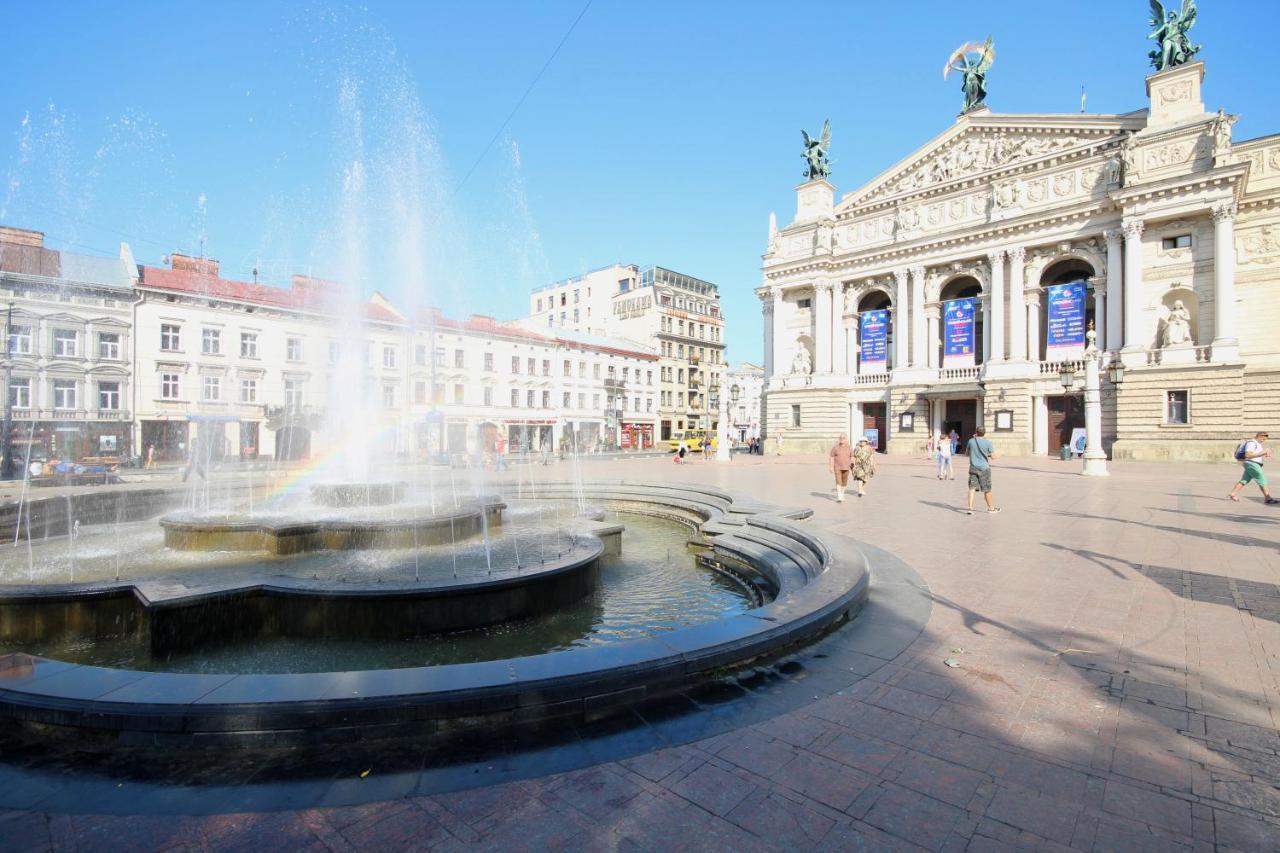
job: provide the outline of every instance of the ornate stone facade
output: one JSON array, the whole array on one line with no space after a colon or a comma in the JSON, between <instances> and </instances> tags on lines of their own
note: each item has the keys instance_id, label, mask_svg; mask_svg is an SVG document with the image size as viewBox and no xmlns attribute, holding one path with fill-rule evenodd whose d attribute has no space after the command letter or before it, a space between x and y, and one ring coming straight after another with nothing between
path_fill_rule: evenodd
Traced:
<instances>
[{"instance_id":1,"label":"ornate stone facade","mask_svg":"<svg viewBox=\"0 0 1280 853\"><path fill-rule=\"evenodd\" d=\"M1280 425L1280 346L1274 334L1280 310L1280 135L1233 142L1231 114L1205 112L1200 93L1204 63L1191 63L1148 77L1149 110L1114 115L966 113L936 139L837 202L827 180L800 185L796 221L771 231L759 295L765 308L766 436L785 431L787 452L821 448L838 432L873 429L882 450L905 454L920 451L931 431L984 427L1006 454L1054 453L1083 419L1079 387L1064 392L1059 371L1082 358L1082 347L1047 347L1045 287L1070 281L1086 281L1086 311L1101 347L1127 367L1121 384L1104 383L1104 446L1118 458L1223 458L1247 430ZM943 354L944 303L962 296L976 299L975 355L967 362ZM864 361L859 340L860 314L881 308L890 311L885 361Z\"/></svg>"}]
</instances>

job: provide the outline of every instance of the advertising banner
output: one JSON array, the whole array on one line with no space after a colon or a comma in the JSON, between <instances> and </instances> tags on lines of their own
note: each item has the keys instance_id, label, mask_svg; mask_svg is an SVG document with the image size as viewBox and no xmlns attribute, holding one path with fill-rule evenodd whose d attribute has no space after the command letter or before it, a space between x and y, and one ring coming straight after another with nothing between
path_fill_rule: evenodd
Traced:
<instances>
[{"instance_id":1,"label":"advertising banner","mask_svg":"<svg viewBox=\"0 0 1280 853\"><path fill-rule=\"evenodd\" d=\"M1047 318L1046 347L1049 351L1060 353L1064 350L1083 348L1085 341L1085 309L1086 284L1083 280L1068 283L1048 286L1046 292L1048 305Z\"/></svg>"},{"instance_id":2,"label":"advertising banner","mask_svg":"<svg viewBox=\"0 0 1280 853\"><path fill-rule=\"evenodd\" d=\"M885 364L887 359L887 330L889 318L889 312L885 309L863 312L860 317L861 331L861 341L860 364L875 365L882 368Z\"/></svg>"},{"instance_id":3,"label":"advertising banner","mask_svg":"<svg viewBox=\"0 0 1280 853\"><path fill-rule=\"evenodd\" d=\"M864 430L864 437L867 439L872 450L879 450L879 429L868 428Z\"/></svg>"},{"instance_id":4,"label":"advertising banner","mask_svg":"<svg viewBox=\"0 0 1280 853\"><path fill-rule=\"evenodd\" d=\"M944 341L944 366L968 366L975 364L975 338L974 315L978 299L970 297L946 301L943 303Z\"/></svg>"}]
</instances>

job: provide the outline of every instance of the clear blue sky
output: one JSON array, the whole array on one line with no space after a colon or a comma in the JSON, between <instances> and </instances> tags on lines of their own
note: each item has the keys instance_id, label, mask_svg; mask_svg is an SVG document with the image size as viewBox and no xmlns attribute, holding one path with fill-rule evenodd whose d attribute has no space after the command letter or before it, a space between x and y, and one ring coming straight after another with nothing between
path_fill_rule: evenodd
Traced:
<instances>
[{"instance_id":1,"label":"clear blue sky","mask_svg":"<svg viewBox=\"0 0 1280 853\"><path fill-rule=\"evenodd\" d=\"M1144 107L1147 1L824 4L807 13L780 3L594 2L505 131L464 183L464 177L584 6L584 0L544 3L305 5L278 3L131 3L115 11L94 3L29 4L11 9L0 99L0 222L45 230L53 247L112 254L123 238L143 263L159 263L165 252L200 250L222 261L224 275L247 278L256 264L273 284L298 271L340 277L358 269L368 287L402 300L428 298L452 313L475 312L510 318L524 311L530 287L616 261L661 264L720 284L728 320L731 359L760 359L761 333L756 287L770 209L789 221L800 176L799 131L833 121L833 180L844 194L948 127L961 104L958 81L940 79L946 54L961 42L994 34L999 55L989 80L989 105L997 112L1076 111L1084 84L1090 112L1123 112ZM1204 45L1206 107L1238 113L1237 140L1280 131L1271 39L1275 2L1204 0L1193 36ZM359 191L343 191L359 160Z\"/></svg>"}]
</instances>

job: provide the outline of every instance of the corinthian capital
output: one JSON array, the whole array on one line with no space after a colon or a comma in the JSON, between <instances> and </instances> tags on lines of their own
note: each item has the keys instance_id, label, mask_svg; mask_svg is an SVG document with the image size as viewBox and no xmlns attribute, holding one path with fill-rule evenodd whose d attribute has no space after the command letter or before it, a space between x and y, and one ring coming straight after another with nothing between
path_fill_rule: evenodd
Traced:
<instances>
[{"instance_id":1,"label":"corinthian capital","mask_svg":"<svg viewBox=\"0 0 1280 853\"><path fill-rule=\"evenodd\" d=\"M1007 252L1009 258L1012 262L1020 264L1025 260L1026 250L1024 247L1019 246L1009 249Z\"/></svg>"},{"instance_id":2,"label":"corinthian capital","mask_svg":"<svg viewBox=\"0 0 1280 853\"><path fill-rule=\"evenodd\" d=\"M1211 209L1211 213L1214 223L1233 220L1236 216L1237 206L1234 202L1227 202L1215 206Z\"/></svg>"},{"instance_id":3,"label":"corinthian capital","mask_svg":"<svg viewBox=\"0 0 1280 853\"><path fill-rule=\"evenodd\" d=\"M1110 228L1103 231L1104 240L1111 241L1120 240L1124 235L1122 228Z\"/></svg>"},{"instance_id":4,"label":"corinthian capital","mask_svg":"<svg viewBox=\"0 0 1280 853\"><path fill-rule=\"evenodd\" d=\"M989 263L993 266L1002 263L1005 257L1005 250L1001 249L990 251L987 256Z\"/></svg>"},{"instance_id":5,"label":"corinthian capital","mask_svg":"<svg viewBox=\"0 0 1280 853\"><path fill-rule=\"evenodd\" d=\"M1139 218L1125 221L1122 225L1125 238L1129 240L1136 240L1140 238L1144 232L1145 228L1145 222Z\"/></svg>"},{"instance_id":6,"label":"corinthian capital","mask_svg":"<svg viewBox=\"0 0 1280 853\"><path fill-rule=\"evenodd\" d=\"M893 270L893 275L896 281L899 286L905 286L908 280L909 274L909 269L905 267Z\"/></svg>"},{"instance_id":7,"label":"corinthian capital","mask_svg":"<svg viewBox=\"0 0 1280 853\"><path fill-rule=\"evenodd\" d=\"M925 269L924 265L915 265L909 268L910 274L915 281L919 282L923 282L925 275Z\"/></svg>"}]
</instances>

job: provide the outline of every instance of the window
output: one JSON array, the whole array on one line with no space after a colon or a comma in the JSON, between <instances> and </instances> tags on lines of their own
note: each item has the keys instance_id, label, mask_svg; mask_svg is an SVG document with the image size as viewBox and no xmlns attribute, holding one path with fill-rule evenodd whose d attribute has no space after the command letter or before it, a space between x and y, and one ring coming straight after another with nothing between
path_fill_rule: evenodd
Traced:
<instances>
[{"instance_id":1,"label":"window","mask_svg":"<svg viewBox=\"0 0 1280 853\"><path fill-rule=\"evenodd\" d=\"M382 390L382 404L385 409L394 409L396 406L396 385L388 383L383 385Z\"/></svg>"},{"instance_id":2,"label":"window","mask_svg":"<svg viewBox=\"0 0 1280 853\"><path fill-rule=\"evenodd\" d=\"M53 380L53 387L54 409L67 410L75 409L77 404L76 395L76 380Z\"/></svg>"},{"instance_id":3,"label":"window","mask_svg":"<svg viewBox=\"0 0 1280 853\"><path fill-rule=\"evenodd\" d=\"M414 362L416 366L425 367L427 363L427 349L425 345L421 344L416 344L414 351Z\"/></svg>"},{"instance_id":4,"label":"window","mask_svg":"<svg viewBox=\"0 0 1280 853\"><path fill-rule=\"evenodd\" d=\"M465 386L462 384L455 384L454 389L454 395L453 402L457 405L463 405L465 397Z\"/></svg>"},{"instance_id":5,"label":"window","mask_svg":"<svg viewBox=\"0 0 1280 853\"><path fill-rule=\"evenodd\" d=\"M527 360L528 374L531 376L536 375L536 364L537 360L534 358L528 358Z\"/></svg>"},{"instance_id":6,"label":"window","mask_svg":"<svg viewBox=\"0 0 1280 853\"><path fill-rule=\"evenodd\" d=\"M573 293L573 301L576 305L580 300L580 291L575 289Z\"/></svg>"},{"instance_id":7,"label":"window","mask_svg":"<svg viewBox=\"0 0 1280 853\"><path fill-rule=\"evenodd\" d=\"M652 387L653 383L653 374L652 370L646 370L646 384Z\"/></svg>"},{"instance_id":8,"label":"window","mask_svg":"<svg viewBox=\"0 0 1280 853\"><path fill-rule=\"evenodd\" d=\"M492 406L493 390L491 387L485 387L483 390L483 404L486 406Z\"/></svg>"},{"instance_id":9,"label":"window","mask_svg":"<svg viewBox=\"0 0 1280 853\"><path fill-rule=\"evenodd\" d=\"M416 380L414 383L414 403L419 405L426 404L427 385L425 380Z\"/></svg>"},{"instance_id":10,"label":"window","mask_svg":"<svg viewBox=\"0 0 1280 853\"><path fill-rule=\"evenodd\" d=\"M517 408L519 405L519 391L516 389L512 389L510 393L510 406L513 408Z\"/></svg>"},{"instance_id":11,"label":"window","mask_svg":"<svg viewBox=\"0 0 1280 853\"><path fill-rule=\"evenodd\" d=\"M681 391L676 393L676 403L677 407L684 407L684 398L685 396L683 391ZM690 394L690 400L692 401L694 395Z\"/></svg>"},{"instance_id":12,"label":"window","mask_svg":"<svg viewBox=\"0 0 1280 853\"><path fill-rule=\"evenodd\" d=\"M548 359L544 359L542 362L542 375L547 376L551 376L551 361Z\"/></svg>"},{"instance_id":13,"label":"window","mask_svg":"<svg viewBox=\"0 0 1280 853\"><path fill-rule=\"evenodd\" d=\"M562 397L562 407L566 409L570 408L571 404L571 396L570 392L563 392Z\"/></svg>"},{"instance_id":14,"label":"window","mask_svg":"<svg viewBox=\"0 0 1280 853\"><path fill-rule=\"evenodd\" d=\"M221 386L221 382L220 377L214 376L202 376L202 399L205 401L218 401L222 398L220 392Z\"/></svg>"},{"instance_id":15,"label":"window","mask_svg":"<svg viewBox=\"0 0 1280 853\"><path fill-rule=\"evenodd\" d=\"M240 402L252 404L257 402L257 379L242 379L240 385Z\"/></svg>"},{"instance_id":16,"label":"window","mask_svg":"<svg viewBox=\"0 0 1280 853\"><path fill-rule=\"evenodd\" d=\"M520 360L518 356L512 356L511 361L511 370L512 374L520 374Z\"/></svg>"},{"instance_id":17,"label":"window","mask_svg":"<svg viewBox=\"0 0 1280 853\"><path fill-rule=\"evenodd\" d=\"M799 404L791 404L791 426L798 429L801 425L801 408Z\"/></svg>"},{"instance_id":18,"label":"window","mask_svg":"<svg viewBox=\"0 0 1280 853\"><path fill-rule=\"evenodd\" d=\"M646 398L646 402L645 411L651 413L653 409L653 400L650 396L650 398Z\"/></svg>"},{"instance_id":19,"label":"window","mask_svg":"<svg viewBox=\"0 0 1280 853\"><path fill-rule=\"evenodd\" d=\"M180 327L175 324L161 324L161 340L160 349L166 351L180 351L181 346L180 333Z\"/></svg>"},{"instance_id":20,"label":"window","mask_svg":"<svg viewBox=\"0 0 1280 853\"><path fill-rule=\"evenodd\" d=\"M810 309L812 302L811 298L802 298L797 300L797 308L802 309Z\"/></svg>"},{"instance_id":21,"label":"window","mask_svg":"<svg viewBox=\"0 0 1280 853\"><path fill-rule=\"evenodd\" d=\"M395 345L383 345L382 362L384 368L395 368L397 354Z\"/></svg>"},{"instance_id":22,"label":"window","mask_svg":"<svg viewBox=\"0 0 1280 853\"><path fill-rule=\"evenodd\" d=\"M1192 238L1190 234L1185 234L1168 237L1164 237L1162 241L1162 246L1165 250L1185 248L1191 248Z\"/></svg>"},{"instance_id":23,"label":"window","mask_svg":"<svg viewBox=\"0 0 1280 853\"><path fill-rule=\"evenodd\" d=\"M578 362L578 378L585 378L586 372L586 362Z\"/></svg>"},{"instance_id":24,"label":"window","mask_svg":"<svg viewBox=\"0 0 1280 853\"><path fill-rule=\"evenodd\" d=\"M526 391L526 407L531 408L535 408L535 391L531 389Z\"/></svg>"},{"instance_id":25,"label":"window","mask_svg":"<svg viewBox=\"0 0 1280 853\"><path fill-rule=\"evenodd\" d=\"M55 329L53 333L54 355L62 357L75 357L77 353L77 336L75 330Z\"/></svg>"},{"instance_id":26,"label":"window","mask_svg":"<svg viewBox=\"0 0 1280 853\"><path fill-rule=\"evenodd\" d=\"M593 369L593 379L600 379L601 375L600 364L597 362L592 365Z\"/></svg>"},{"instance_id":27,"label":"window","mask_svg":"<svg viewBox=\"0 0 1280 853\"><path fill-rule=\"evenodd\" d=\"M120 334L100 332L98 335L98 358L103 359L116 360L120 358Z\"/></svg>"},{"instance_id":28,"label":"window","mask_svg":"<svg viewBox=\"0 0 1280 853\"><path fill-rule=\"evenodd\" d=\"M598 393L592 395L592 409L598 410L600 407L600 396Z\"/></svg>"},{"instance_id":29,"label":"window","mask_svg":"<svg viewBox=\"0 0 1280 853\"><path fill-rule=\"evenodd\" d=\"M177 400L180 396L180 382L179 375L175 373L165 373L161 375L161 395L162 399L171 400Z\"/></svg>"},{"instance_id":30,"label":"window","mask_svg":"<svg viewBox=\"0 0 1280 853\"><path fill-rule=\"evenodd\" d=\"M244 358L258 358L258 337L257 333L251 332L241 332L240 337L240 356ZM330 363L336 363L337 357L336 352L337 346L337 342L330 342L329 347L329 355Z\"/></svg>"},{"instance_id":31,"label":"window","mask_svg":"<svg viewBox=\"0 0 1280 853\"><path fill-rule=\"evenodd\" d=\"M10 354L30 354L32 350L32 327L27 325L14 325L10 326L9 343Z\"/></svg>"},{"instance_id":32,"label":"window","mask_svg":"<svg viewBox=\"0 0 1280 853\"><path fill-rule=\"evenodd\" d=\"M566 377L571 377L572 373L572 363L568 360L563 360L563 375Z\"/></svg>"},{"instance_id":33,"label":"window","mask_svg":"<svg viewBox=\"0 0 1280 853\"><path fill-rule=\"evenodd\" d=\"M484 353L483 368L486 372L492 372L494 369L494 361L493 354L489 352Z\"/></svg>"},{"instance_id":34,"label":"window","mask_svg":"<svg viewBox=\"0 0 1280 853\"><path fill-rule=\"evenodd\" d=\"M433 351L433 365L436 367L443 367L445 364L445 351L444 347L436 347Z\"/></svg>"},{"instance_id":35,"label":"window","mask_svg":"<svg viewBox=\"0 0 1280 853\"><path fill-rule=\"evenodd\" d=\"M543 301L540 297L536 301L536 307L535 311L540 313L543 309Z\"/></svg>"},{"instance_id":36,"label":"window","mask_svg":"<svg viewBox=\"0 0 1280 853\"><path fill-rule=\"evenodd\" d=\"M302 342L301 338L295 337L288 337L286 340L286 360L293 362L297 362L302 360Z\"/></svg>"},{"instance_id":37,"label":"window","mask_svg":"<svg viewBox=\"0 0 1280 853\"><path fill-rule=\"evenodd\" d=\"M1190 425L1189 408L1189 390L1173 390L1166 393L1165 425Z\"/></svg>"},{"instance_id":38,"label":"window","mask_svg":"<svg viewBox=\"0 0 1280 853\"><path fill-rule=\"evenodd\" d=\"M454 368L465 368L465 352L461 349L455 349L454 354Z\"/></svg>"},{"instance_id":39,"label":"window","mask_svg":"<svg viewBox=\"0 0 1280 853\"><path fill-rule=\"evenodd\" d=\"M302 408L303 402L303 380L299 379L285 379L284 384L284 404L287 411L296 412Z\"/></svg>"},{"instance_id":40,"label":"window","mask_svg":"<svg viewBox=\"0 0 1280 853\"><path fill-rule=\"evenodd\" d=\"M337 341L330 341L328 348L330 365L336 365L340 361L341 353L341 344ZM256 349L256 340L255 342L255 351Z\"/></svg>"},{"instance_id":41,"label":"window","mask_svg":"<svg viewBox=\"0 0 1280 853\"><path fill-rule=\"evenodd\" d=\"M433 383L432 390L432 402L436 405L442 405L445 401L445 387L443 383Z\"/></svg>"},{"instance_id":42,"label":"window","mask_svg":"<svg viewBox=\"0 0 1280 853\"><path fill-rule=\"evenodd\" d=\"M551 407L550 392L545 390L541 394L541 408L547 409Z\"/></svg>"},{"instance_id":43,"label":"window","mask_svg":"<svg viewBox=\"0 0 1280 853\"><path fill-rule=\"evenodd\" d=\"M30 408L31 404L31 379L13 379L10 383L9 399L12 407L17 408Z\"/></svg>"},{"instance_id":44,"label":"window","mask_svg":"<svg viewBox=\"0 0 1280 853\"><path fill-rule=\"evenodd\" d=\"M202 331L202 341L201 350L202 354L211 355L221 354L221 329L205 328Z\"/></svg>"},{"instance_id":45,"label":"window","mask_svg":"<svg viewBox=\"0 0 1280 853\"><path fill-rule=\"evenodd\" d=\"M573 321L576 325L580 320L579 309L575 308L573 311Z\"/></svg>"}]
</instances>

